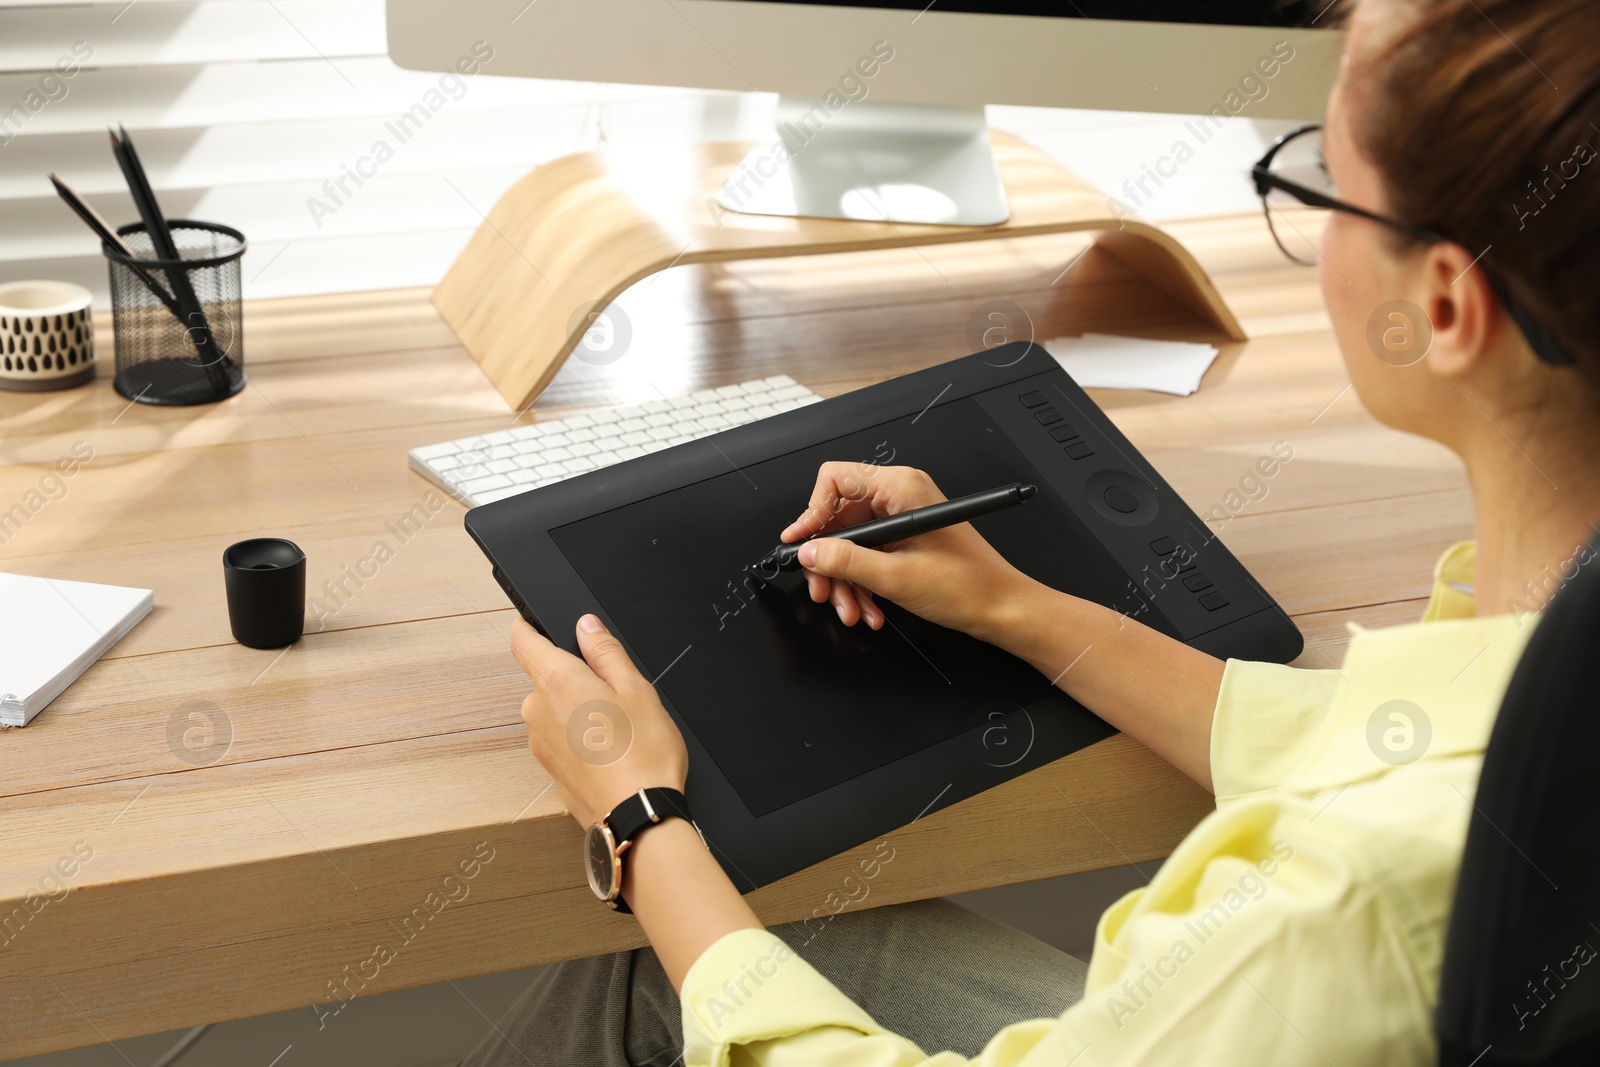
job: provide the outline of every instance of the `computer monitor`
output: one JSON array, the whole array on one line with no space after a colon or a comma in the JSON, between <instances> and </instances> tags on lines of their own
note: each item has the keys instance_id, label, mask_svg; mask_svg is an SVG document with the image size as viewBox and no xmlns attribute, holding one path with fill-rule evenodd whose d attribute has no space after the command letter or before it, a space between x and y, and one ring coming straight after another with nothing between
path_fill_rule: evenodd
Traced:
<instances>
[{"instance_id":1,"label":"computer monitor","mask_svg":"<svg viewBox=\"0 0 1600 1067\"><path fill-rule=\"evenodd\" d=\"M1193 114L1202 137L1231 117L1313 119L1320 117L1342 46L1339 34L1316 25L1332 0L1078 0L1064 4L909 0L809 2L733 0L387 0L389 51L399 66L422 70L449 71L481 41L493 49L492 74L780 93L777 124L728 181L718 200L729 211L964 225L998 225L1010 216L990 148L983 105L1002 104Z\"/></svg>"}]
</instances>

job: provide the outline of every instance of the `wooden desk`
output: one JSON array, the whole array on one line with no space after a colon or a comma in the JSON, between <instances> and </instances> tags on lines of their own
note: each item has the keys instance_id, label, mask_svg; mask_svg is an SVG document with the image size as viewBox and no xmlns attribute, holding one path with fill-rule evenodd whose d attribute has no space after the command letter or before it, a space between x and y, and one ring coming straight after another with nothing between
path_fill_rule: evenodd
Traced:
<instances>
[{"instance_id":1,"label":"wooden desk","mask_svg":"<svg viewBox=\"0 0 1600 1067\"><path fill-rule=\"evenodd\" d=\"M578 831L527 750L517 708L527 686L506 647L511 613L450 502L407 536L397 524L432 492L406 465L407 448L508 425L506 406L434 315L422 290L259 303L247 309L247 390L219 407L172 410L126 404L105 378L67 394L0 395L0 512L23 499L79 441L94 455L0 544L4 570L155 588L154 613L29 727L0 734L0 926L0 1058L340 999L339 982L367 994L639 944L638 926L595 905L581 879ZM1464 475L1445 451L1378 427L1349 392L1312 273L1286 263L1255 216L1173 226L1213 276L1253 340L1228 346L1194 397L1098 392L1097 400L1201 514L1239 512L1212 524L1307 633L1306 667L1336 664L1350 619L1377 626L1418 616L1437 552L1472 528ZM628 295L634 348L607 368L570 362L534 411L537 418L784 372L828 395L968 353L967 318L984 299L1003 296L1029 310L1041 338L1089 329L1190 337L1193 322L1106 257L1092 251L1059 280L1084 240L1072 236L670 271ZM1209 807L1207 796L1120 736L892 834L897 857L872 884L868 906L1164 856ZM283 653L248 650L229 639L219 560L227 543L264 533L291 537L309 552L311 596L322 599L326 626ZM754 894L766 920L791 920L818 909L858 858L849 854ZM1249 499L1251 465L1281 440L1295 457ZM46 871L77 848L93 853L59 888ZM492 852L467 880L459 866Z\"/></svg>"}]
</instances>

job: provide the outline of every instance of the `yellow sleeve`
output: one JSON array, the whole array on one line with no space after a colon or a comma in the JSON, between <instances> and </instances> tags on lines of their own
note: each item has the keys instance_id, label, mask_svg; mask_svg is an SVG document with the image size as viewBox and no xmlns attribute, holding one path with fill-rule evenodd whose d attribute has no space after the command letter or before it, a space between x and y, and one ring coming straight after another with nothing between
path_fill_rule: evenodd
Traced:
<instances>
[{"instance_id":1,"label":"yellow sleeve","mask_svg":"<svg viewBox=\"0 0 1600 1067\"><path fill-rule=\"evenodd\" d=\"M1296 812L1284 823L1278 801L1246 801L1209 817L1166 863L1151 886L1125 898L1102 919L1084 998L1058 1018L1023 1021L997 1033L973 1061L951 1052L925 1054L910 1041L885 1030L777 938L761 930L732 933L708 950L688 973L682 992L686 1066L697 1067L1017 1067L1189 1067L1196 1063L1299 1065L1375 1062L1420 1066L1434 1061L1427 999L1390 911L1332 838L1309 824L1310 812Z\"/></svg>"},{"instance_id":2,"label":"yellow sleeve","mask_svg":"<svg viewBox=\"0 0 1600 1067\"><path fill-rule=\"evenodd\" d=\"M1221 803L1279 786L1316 747L1325 721L1344 682L1338 671L1300 669L1278 664L1228 659L1213 716L1210 756L1214 795Z\"/></svg>"},{"instance_id":3,"label":"yellow sleeve","mask_svg":"<svg viewBox=\"0 0 1600 1067\"><path fill-rule=\"evenodd\" d=\"M922 1064L952 1067L969 1061L951 1052L930 1059L912 1042L879 1026L871 1017L776 936L764 930L742 930L725 935L704 952L687 973L681 992L686 1067L723 1067L753 1065L764 1067L907 1067ZM1034 1028L1042 1035L1050 1021L1043 1021ZM998 1065L1018 1062L1014 1058L990 1061Z\"/></svg>"}]
</instances>

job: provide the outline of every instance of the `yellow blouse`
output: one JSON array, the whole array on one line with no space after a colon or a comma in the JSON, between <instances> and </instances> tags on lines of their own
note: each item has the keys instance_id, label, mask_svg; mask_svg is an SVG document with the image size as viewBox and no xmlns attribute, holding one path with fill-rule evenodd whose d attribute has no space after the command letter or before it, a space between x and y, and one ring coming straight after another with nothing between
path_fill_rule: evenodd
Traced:
<instances>
[{"instance_id":1,"label":"yellow blouse","mask_svg":"<svg viewBox=\"0 0 1600 1067\"><path fill-rule=\"evenodd\" d=\"M1216 1064L1434 1064L1431 1021L1449 908L1484 748L1503 692L1537 616L1473 616L1474 545L1461 542L1442 555L1423 621L1377 631L1355 625L1342 669L1324 671L1228 660L1214 714L1211 759L1218 806L1179 846L1148 886L1122 897L1100 919L1083 998L1057 1018L1022 1021L997 1033L976 1059L919 1047L882 1027L774 935L753 929L729 934L710 947L690 969L681 992L687 1067L734 1064L767 1067L956 1067L1071 1067ZM727 988L749 992L730 1004Z\"/></svg>"}]
</instances>

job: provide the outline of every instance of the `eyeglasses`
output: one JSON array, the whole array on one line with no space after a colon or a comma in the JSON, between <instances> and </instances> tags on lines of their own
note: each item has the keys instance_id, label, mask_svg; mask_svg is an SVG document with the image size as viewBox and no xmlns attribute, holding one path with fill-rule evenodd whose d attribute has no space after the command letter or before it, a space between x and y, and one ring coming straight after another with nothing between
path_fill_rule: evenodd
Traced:
<instances>
[{"instance_id":1,"label":"eyeglasses","mask_svg":"<svg viewBox=\"0 0 1600 1067\"><path fill-rule=\"evenodd\" d=\"M1262 200L1266 221L1277 245L1290 260L1305 266L1315 266L1320 256L1318 241L1328 211L1337 211L1374 221L1429 245L1453 240L1444 234L1377 214L1338 199L1322 153L1322 126L1314 123L1282 135L1250 170L1254 186ZM1573 365L1573 357L1510 296L1508 288L1487 263L1480 263L1491 285L1537 356L1546 363L1559 366Z\"/></svg>"}]
</instances>

